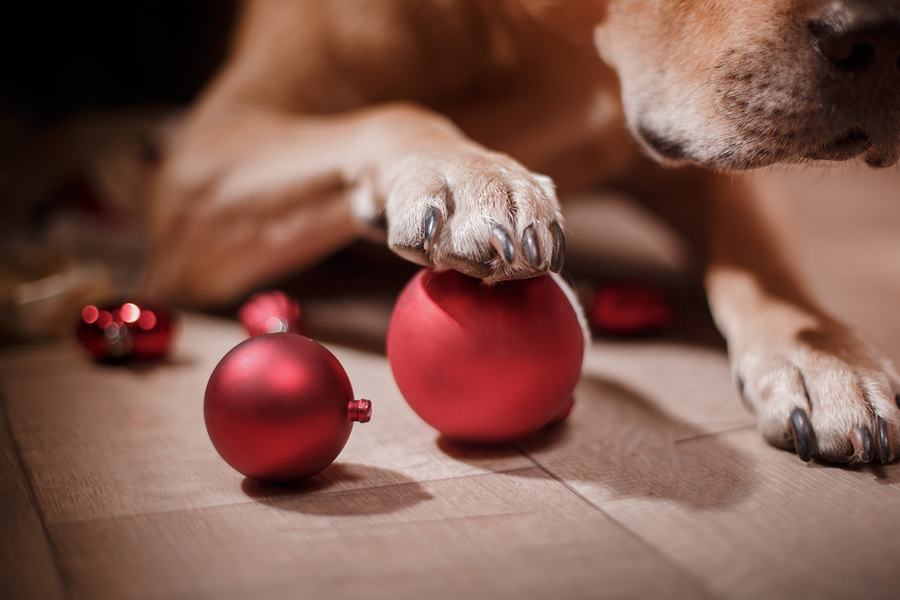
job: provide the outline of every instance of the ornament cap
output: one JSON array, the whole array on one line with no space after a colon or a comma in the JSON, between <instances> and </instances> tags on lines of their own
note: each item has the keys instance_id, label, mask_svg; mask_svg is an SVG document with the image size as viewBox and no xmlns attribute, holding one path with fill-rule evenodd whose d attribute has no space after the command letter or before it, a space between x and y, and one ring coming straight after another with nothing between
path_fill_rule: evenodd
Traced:
<instances>
[{"instance_id":1,"label":"ornament cap","mask_svg":"<svg viewBox=\"0 0 900 600\"><path fill-rule=\"evenodd\" d=\"M348 405L348 421L364 423L371 421L372 411L372 405L371 400L362 399L358 400L351 400Z\"/></svg>"}]
</instances>

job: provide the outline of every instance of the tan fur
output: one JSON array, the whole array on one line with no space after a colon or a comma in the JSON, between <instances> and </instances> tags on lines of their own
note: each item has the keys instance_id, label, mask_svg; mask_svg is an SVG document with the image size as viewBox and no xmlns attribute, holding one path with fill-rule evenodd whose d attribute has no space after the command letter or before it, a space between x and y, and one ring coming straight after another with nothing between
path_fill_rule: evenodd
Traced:
<instances>
[{"instance_id":1,"label":"tan fur","mask_svg":"<svg viewBox=\"0 0 900 600\"><path fill-rule=\"evenodd\" d=\"M386 0L381 2L252 0L244 9L230 60L190 113L157 178L150 215L158 244L150 289L159 296L200 304L232 300L272 279L296 271L361 236L378 235L377 222L386 215L388 244L403 257L439 268L454 268L491 281L535 275L553 266L561 214L556 195L603 183L616 185L649 203L693 240L706 261L709 298L749 406L758 413L761 433L774 444L791 446L788 420L796 407L811 415L818 455L840 461L859 455L859 428L875 431L875 414L897 427L900 414L892 398L900 389L897 373L870 345L820 309L796 281L770 225L765 198L738 179L708 170L746 169L784 161L840 158L835 138L864 127L869 145L857 150L874 166L898 160L898 107L890 102L852 110L839 103L804 30L806 21L830 7L821 0ZM681 168L665 169L646 155ZM504 257L504 237L512 243L511 255ZM426 222L437 232L426 240Z\"/></svg>"}]
</instances>

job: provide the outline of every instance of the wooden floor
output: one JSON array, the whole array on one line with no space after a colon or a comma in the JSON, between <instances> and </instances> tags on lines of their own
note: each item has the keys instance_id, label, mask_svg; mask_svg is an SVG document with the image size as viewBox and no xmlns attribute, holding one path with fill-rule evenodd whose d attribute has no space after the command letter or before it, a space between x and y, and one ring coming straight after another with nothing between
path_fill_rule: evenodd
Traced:
<instances>
[{"instance_id":1,"label":"wooden floor","mask_svg":"<svg viewBox=\"0 0 900 600\"><path fill-rule=\"evenodd\" d=\"M900 465L849 469L799 461L795 455L765 445L736 395L722 345L710 331L707 317L685 314L673 335L643 340L596 340L589 350L574 412L565 425L514 445L492 448L466 447L441 438L406 407L382 355L330 344L348 372L357 395L374 400L374 420L356 428L336 463L318 476L296 487L266 487L240 476L218 457L203 428L202 399L208 376L219 359L245 336L235 321L185 313L176 352L167 363L146 368L102 366L89 361L70 339L15 348L0 355L3 418L0 430L0 598L374 598L397 599L450 598L900 598ZM817 171L768 177L791 194L789 208L800 216L798 246L810 280L824 304L867 331L890 357L900 364L900 175L847 168L837 177L825 178ZM357 307L325 307L319 314L362 314ZM377 336L384 311L374 305L370 333Z\"/></svg>"}]
</instances>

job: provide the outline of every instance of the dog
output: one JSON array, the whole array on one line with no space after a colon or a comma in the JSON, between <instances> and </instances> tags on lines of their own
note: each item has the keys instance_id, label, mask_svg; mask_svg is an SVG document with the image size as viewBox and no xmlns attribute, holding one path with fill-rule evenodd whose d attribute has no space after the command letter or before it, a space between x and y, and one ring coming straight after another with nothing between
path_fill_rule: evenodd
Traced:
<instances>
[{"instance_id":1,"label":"dog","mask_svg":"<svg viewBox=\"0 0 900 600\"><path fill-rule=\"evenodd\" d=\"M734 173L782 163L860 159L878 168L894 165L900 157L900 2L889 0L445 0L251 0L242 8L229 59L187 115L155 178L148 215L157 242L148 289L157 296L200 305L232 300L267 282L308 266L354 240L382 233L391 249L408 260L439 269L454 269L490 282L534 276L562 268L565 226L557 197L592 186L607 185L641 200L689 238L705 264L705 285L713 318L725 338L736 383L765 440L800 456L842 463L892 462L895 452L900 376L867 339L824 311L799 282L776 234L771 199Z\"/></svg>"}]
</instances>

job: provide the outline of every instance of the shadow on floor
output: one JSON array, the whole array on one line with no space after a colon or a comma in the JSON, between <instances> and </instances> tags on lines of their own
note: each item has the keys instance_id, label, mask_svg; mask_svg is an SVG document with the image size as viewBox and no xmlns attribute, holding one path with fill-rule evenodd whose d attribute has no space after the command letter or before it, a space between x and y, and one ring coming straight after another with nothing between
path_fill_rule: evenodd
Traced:
<instances>
[{"instance_id":1,"label":"shadow on floor","mask_svg":"<svg viewBox=\"0 0 900 600\"><path fill-rule=\"evenodd\" d=\"M260 502L282 510L326 516L348 516L393 513L433 498L418 482L396 472L366 465L345 463L334 463L323 472L307 480L288 484L268 484L248 478L243 479L242 491L248 496ZM358 481L371 482L363 489L347 489L347 485Z\"/></svg>"},{"instance_id":2,"label":"shadow on floor","mask_svg":"<svg viewBox=\"0 0 900 600\"><path fill-rule=\"evenodd\" d=\"M660 410L646 398L616 382L587 377L578 387L576 410L565 423L538 432L514 444L494 448L461 444L441 436L437 445L448 456L464 462L487 456L503 457L519 451L552 476L572 484L586 483L596 486L601 496L608 499L649 498L671 502L697 509L720 509L739 504L750 495L758 485L752 462L725 439L678 420Z\"/></svg>"}]
</instances>

